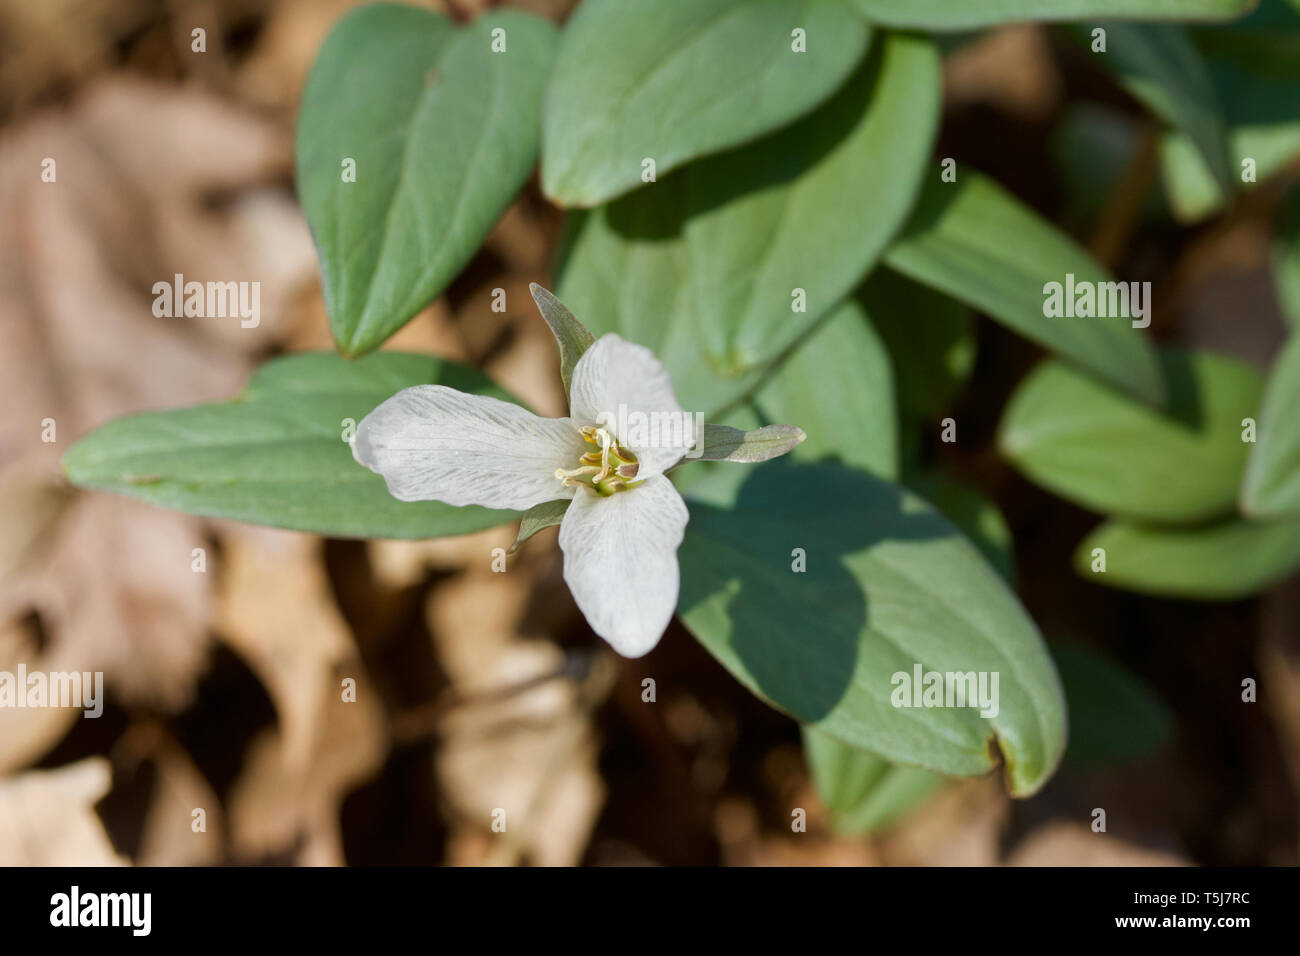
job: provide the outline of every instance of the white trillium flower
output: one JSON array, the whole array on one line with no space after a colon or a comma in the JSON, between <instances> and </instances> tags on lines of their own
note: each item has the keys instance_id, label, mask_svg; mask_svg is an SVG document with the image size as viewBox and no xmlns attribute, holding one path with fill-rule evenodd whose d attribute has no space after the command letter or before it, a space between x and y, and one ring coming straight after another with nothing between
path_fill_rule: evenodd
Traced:
<instances>
[{"instance_id":1,"label":"white trillium flower","mask_svg":"<svg viewBox=\"0 0 1300 956\"><path fill-rule=\"evenodd\" d=\"M596 340L577 362L572 373L569 417L548 420L512 403L436 385L408 387L379 405L358 425L351 443L355 460L383 476L392 495L403 501L436 500L452 505L524 510L556 499L571 499L560 526L559 543L564 555L564 579L594 631L625 657L641 657L656 645L676 610L680 579L677 555L689 517L686 504L664 472L682 459L694 443L688 429L632 429L629 436L646 442L628 445L608 427L637 414L668 413L680 421L687 418L673 391L668 372L650 350L611 333Z\"/></svg>"},{"instance_id":2,"label":"white trillium flower","mask_svg":"<svg viewBox=\"0 0 1300 956\"><path fill-rule=\"evenodd\" d=\"M380 404L357 425L351 444L355 460L384 477L390 494L403 501L435 500L454 505L525 511L557 501L564 508L559 535L566 583L594 631L625 657L641 657L657 644L676 610L680 584L677 555L689 518L687 506L665 473L686 456L751 463L783 455L805 439L803 431L790 425L771 425L747 432L725 426L705 425L701 434L676 399L667 370L650 350L609 333L596 340L551 293L534 284L530 289L560 348L562 373L569 388L570 418L544 419L515 404L438 385L408 387ZM555 521L553 509L548 509L520 539Z\"/></svg>"}]
</instances>

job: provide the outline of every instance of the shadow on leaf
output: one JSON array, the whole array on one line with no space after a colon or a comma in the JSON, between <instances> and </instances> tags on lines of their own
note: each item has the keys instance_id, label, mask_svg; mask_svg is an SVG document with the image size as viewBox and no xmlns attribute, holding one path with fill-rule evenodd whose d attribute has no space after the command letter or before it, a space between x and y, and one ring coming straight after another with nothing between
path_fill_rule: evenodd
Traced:
<instances>
[{"instance_id":1,"label":"shadow on leaf","mask_svg":"<svg viewBox=\"0 0 1300 956\"><path fill-rule=\"evenodd\" d=\"M690 503L691 519L680 553L682 580L679 612L692 618L692 629L714 655L773 704L807 724L821 720L842 700L856 669L860 637L870 618L863 587L844 564L844 558L887 540L919 540L952 537L956 532L944 518L908 497L900 488L862 471L835 464L806 465L780 460L755 468L733 488Z\"/></svg>"}]
</instances>

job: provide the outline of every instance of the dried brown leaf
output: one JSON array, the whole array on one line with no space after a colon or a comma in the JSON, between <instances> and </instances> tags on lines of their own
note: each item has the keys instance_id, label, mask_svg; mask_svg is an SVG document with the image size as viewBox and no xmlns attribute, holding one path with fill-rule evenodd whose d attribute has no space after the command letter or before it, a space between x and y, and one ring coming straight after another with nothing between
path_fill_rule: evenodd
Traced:
<instances>
[{"instance_id":1,"label":"dried brown leaf","mask_svg":"<svg viewBox=\"0 0 1300 956\"><path fill-rule=\"evenodd\" d=\"M1186 866L1188 861L1173 854L1142 848L1110 834L1093 832L1087 824L1062 821L1053 821L1030 832L1015 848L1006 861L1009 866L1097 866L1106 867L1153 866Z\"/></svg>"},{"instance_id":2,"label":"dried brown leaf","mask_svg":"<svg viewBox=\"0 0 1300 956\"><path fill-rule=\"evenodd\" d=\"M94 808L95 803L106 795L111 785L111 770L107 759L92 757L54 770L32 771L0 779L0 866L120 866L128 862L116 852Z\"/></svg>"}]
</instances>

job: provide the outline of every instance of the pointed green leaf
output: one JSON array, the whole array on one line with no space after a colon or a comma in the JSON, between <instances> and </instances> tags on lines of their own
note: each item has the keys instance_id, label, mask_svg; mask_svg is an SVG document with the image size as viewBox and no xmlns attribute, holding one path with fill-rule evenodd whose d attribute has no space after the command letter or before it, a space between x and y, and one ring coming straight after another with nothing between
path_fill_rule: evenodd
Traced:
<instances>
[{"instance_id":1,"label":"pointed green leaf","mask_svg":"<svg viewBox=\"0 0 1300 956\"><path fill-rule=\"evenodd\" d=\"M1227 196L1216 183L1194 143L1181 131L1171 131L1162 138L1160 154L1162 176L1169 204L1177 220L1185 224L1195 223L1217 212L1225 205ZM1241 175L1244 161L1250 161L1255 179L1241 182L1238 188L1249 189L1283 169L1300 151L1300 122L1264 124L1234 127L1229 134L1233 168Z\"/></svg>"},{"instance_id":2,"label":"pointed green leaf","mask_svg":"<svg viewBox=\"0 0 1300 956\"><path fill-rule=\"evenodd\" d=\"M917 283L888 268L878 268L872 272L859 297L886 346L894 369L900 411L911 419L937 420L947 409L973 371L976 355L976 345L973 316L965 306L949 297Z\"/></svg>"},{"instance_id":3,"label":"pointed green leaf","mask_svg":"<svg viewBox=\"0 0 1300 956\"><path fill-rule=\"evenodd\" d=\"M552 293L535 283L530 283L530 291L538 308L556 340L560 355L562 381L567 401L570 394L572 372L582 354L595 342L595 337Z\"/></svg>"},{"instance_id":4,"label":"pointed green leaf","mask_svg":"<svg viewBox=\"0 0 1300 956\"><path fill-rule=\"evenodd\" d=\"M984 773L997 764L993 741L1004 757L1010 789L1021 796L1037 790L1050 775L1064 746L1064 708L1054 669L1034 625L998 575L956 529L920 499L865 472L828 464L802 465L784 459L751 468L744 483L707 497L691 490L691 518L681 550L681 618L704 646L745 686L797 720L889 760L962 776ZM896 673L911 675L916 664L928 671L999 674L998 716L986 719L971 707L895 707Z\"/></svg>"},{"instance_id":5,"label":"pointed green leaf","mask_svg":"<svg viewBox=\"0 0 1300 956\"><path fill-rule=\"evenodd\" d=\"M887 350L860 305L850 299L834 311L763 384L753 399L763 418L797 423L809 436L793 453L794 459L812 462L829 459L865 469L883 478L896 478L899 470L898 441L893 375Z\"/></svg>"},{"instance_id":6,"label":"pointed green leaf","mask_svg":"<svg viewBox=\"0 0 1300 956\"><path fill-rule=\"evenodd\" d=\"M1242 492L1242 509L1254 516L1300 516L1300 335L1294 333L1276 360L1268 380L1257 425L1257 443L1250 454Z\"/></svg>"},{"instance_id":7,"label":"pointed green leaf","mask_svg":"<svg viewBox=\"0 0 1300 956\"><path fill-rule=\"evenodd\" d=\"M1016 390L1000 424L999 445L1004 455L1032 481L1091 510L1155 522L1193 523L1234 512L1249 445L1243 441L1243 419L1256 415L1262 391L1262 376L1248 365L1223 356L1162 348L1159 358L1169 399L1168 411L1162 414L1057 361L1041 364Z\"/></svg>"},{"instance_id":8,"label":"pointed green leaf","mask_svg":"<svg viewBox=\"0 0 1300 956\"><path fill-rule=\"evenodd\" d=\"M1113 282L1115 278L1071 240L986 177L972 171L960 171L956 183L945 183L932 171L910 224L885 255L886 264L910 277L971 305L1022 335L1156 404L1162 399L1154 351L1145 335L1126 318L1049 317L1045 313L1046 283L1065 283L1071 274L1077 282Z\"/></svg>"},{"instance_id":9,"label":"pointed green leaf","mask_svg":"<svg viewBox=\"0 0 1300 956\"><path fill-rule=\"evenodd\" d=\"M1300 152L1300 114L1296 109L1296 90L1300 77L1300 11L1278 3L1265 3L1251 16L1222 28L1196 30L1196 40L1208 63L1211 80L1228 125L1229 157L1233 187L1238 190L1250 190L1285 168ZM1193 141L1184 131L1171 131L1161 142L1162 177L1171 208L1181 222L1194 222L1219 210L1233 193L1219 185Z\"/></svg>"},{"instance_id":10,"label":"pointed green leaf","mask_svg":"<svg viewBox=\"0 0 1300 956\"><path fill-rule=\"evenodd\" d=\"M1104 522L1081 543L1075 555L1077 573L1099 584L1156 596L1201 600L1234 600L1250 596L1292 575L1300 564L1300 521L1256 521L1232 517L1215 525L1188 529L1147 526L1115 520ZM1106 570L1103 574L1091 571L1097 547L1105 551Z\"/></svg>"},{"instance_id":11,"label":"pointed green leaf","mask_svg":"<svg viewBox=\"0 0 1300 956\"><path fill-rule=\"evenodd\" d=\"M353 356L374 349L435 298L470 259L534 167L540 133L540 102L556 45L555 28L548 22L518 13L492 13L461 29L436 13L391 3L361 7L341 19L325 42L308 78L298 119L296 154L298 190L319 252L325 301L339 351ZM492 52L492 30L504 30L505 52ZM355 181L348 181L348 162L354 163Z\"/></svg>"},{"instance_id":12,"label":"pointed green leaf","mask_svg":"<svg viewBox=\"0 0 1300 956\"><path fill-rule=\"evenodd\" d=\"M712 417L752 389L770 363L782 355L851 291L907 216L925 166L939 109L938 57L924 38L890 35L883 38L859 72L833 100L798 125L746 148L700 161L613 204L572 219L558 281L558 296L598 334L613 331L653 349L669 368L682 406ZM871 210L869 215L844 215L844 209Z\"/></svg>"},{"instance_id":13,"label":"pointed green leaf","mask_svg":"<svg viewBox=\"0 0 1300 956\"><path fill-rule=\"evenodd\" d=\"M144 413L112 421L75 444L63 458L68 480L82 487L111 491L186 512L342 537L426 538L467 533L510 521L515 513L473 507L457 508L437 502L401 502L389 495L383 479L356 462L345 438L363 417L398 390L420 384L440 384L468 392L511 399L477 371L429 356L384 352L350 362L330 353L307 353L274 360L257 371L243 396L233 401L172 411Z\"/></svg>"},{"instance_id":14,"label":"pointed green leaf","mask_svg":"<svg viewBox=\"0 0 1300 956\"><path fill-rule=\"evenodd\" d=\"M653 161L658 178L689 161L743 143L791 123L827 99L853 70L868 46L870 28L837 0L667 0L630 4L622 0L585 0L569 20L546 100L542 170L542 189L563 206L592 207L641 186L645 160ZM794 30L803 29L807 52L798 52Z\"/></svg>"},{"instance_id":15,"label":"pointed green leaf","mask_svg":"<svg viewBox=\"0 0 1300 956\"><path fill-rule=\"evenodd\" d=\"M746 431L725 425L705 424L703 435L703 449L700 459L710 461L724 461L744 463L757 463L784 455L806 439L803 430L794 426L777 424Z\"/></svg>"},{"instance_id":16,"label":"pointed green leaf","mask_svg":"<svg viewBox=\"0 0 1300 956\"><path fill-rule=\"evenodd\" d=\"M1147 20L1216 20L1232 18L1250 10L1258 0L848 0L870 21L889 26L944 31L957 31L1007 22L1032 21L1091 20L1101 18L1129 18Z\"/></svg>"},{"instance_id":17,"label":"pointed green leaf","mask_svg":"<svg viewBox=\"0 0 1300 956\"><path fill-rule=\"evenodd\" d=\"M571 499L559 499L542 503L531 508L522 516L516 540L507 553L513 554L528 540L537 533L547 528L560 524L571 503Z\"/></svg>"},{"instance_id":18,"label":"pointed green leaf","mask_svg":"<svg viewBox=\"0 0 1300 956\"><path fill-rule=\"evenodd\" d=\"M904 485L935 507L969 539L1006 581L1011 582L1014 577L1014 539L998 506L977 490L944 471L934 470L904 477Z\"/></svg>"},{"instance_id":19,"label":"pointed green leaf","mask_svg":"<svg viewBox=\"0 0 1300 956\"><path fill-rule=\"evenodd\" d=\"M1278 209L1271 254L1271 262L1275 286L1280 310L1292 329L1300 332L1300 186L1295 186L1289 191Z\"/></svg>"},{"instance_id":20,"label":"pointed green leaf","mask_svg":"<svg viewBox=\"0 0 1300 956\"><path fill-rule=\"evenodd\" d=\"M1114 73L1121 85L1165 122L1182 131L1197 148L1216 182L1227 192L1234 188L1234 175L1230 166L1227 124L1206 64L1186 29L1180 26L1143 23L1108 22L1100 25L1107 31L1106 54L1097 56L1097 62ZM1074 31L1084 44L1089 44L1092 24L1077 27Z\"/></svg>"}]
</instances>

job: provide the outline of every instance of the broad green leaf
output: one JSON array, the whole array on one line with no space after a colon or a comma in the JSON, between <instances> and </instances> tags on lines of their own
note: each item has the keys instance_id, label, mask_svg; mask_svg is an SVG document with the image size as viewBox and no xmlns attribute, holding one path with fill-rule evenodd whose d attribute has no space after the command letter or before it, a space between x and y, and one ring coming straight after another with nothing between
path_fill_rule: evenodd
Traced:
<instances>
[{"instance_id":1,"label":"broad green leaf","mask_svg":"<svg viewBox=\"0 0 1300 956\"><path fill-rule=\"evenodd\" d=\"M944 777L924 768L893 764L870 752L853 747L815 729L802 727L805 754L818 792L830 811L832 828L842 834L865 834L889 826L919 806L943 784ZM938 508L950 520L979 548L1004 578L1012 578L1011 534L997 508L975 491L940 472L934 472L908 480L908 486Z\"/></svg>"},{"instance_id":2,"label":"broad green leaf","mask_svg":"<svg viewBox=\"0 0 1300 956\"><path fill-rule=\"evenodd\" d=\"M869 791L858 804L833 817L832 824L839 832L846 834L868 834L891 826L925 803L944 783L944 776L922 768L902 765L888 765Z\"/></svg>"},{"instance_id":3,"label":"broad green leaf","mask_svg":"<svg viewBox=\"0 0 1300 956\"><path fill-rule=\"evenodd\" d=\"M937 509L966 535L1004 579L1010 582L1014 576L1014 543L1012 535L1001 512L996 505L977 490L943 471L936 470L904 477L905 486L923 498Z\"/></svg>"},{"instance_id":4,"label":"broad green leaf","mask_svg":"<svg viewBox=\"0 0 1300 956\"><path fill-rule=\"evenodd\" d=\"M1184 223L1194 223L1219 210L1225 203L1225 194L1216 184L1194 144L1181 132L1169 132L1162 140L1160 153L1162 173L1170 205L1177 219ZM1264 180L1285 166L1300 150L1300 122L1237 127L1230 132L1230 148L1235 168L1240 176L1243 162L1249 160L1253 165L1256 181ZM1250 188L1254 183L1243 183L1241 188Z\"/></svg>"},{"instance_id":5,"label":"broad green leaf","mask_svg":"<svg viewBox=\"0 0 1300 956\"><path fill-rule=\"evenodd\" d=\"M1070 722L1069 742L1065 757L1067 764L1084 767L1133 760L1158 750L1168 742L1174 731L1174 716L1150 687L1112 659L1088 646L1070 643L1053 643L1051 649L1065 692Z\"/></svg>"},{"instance_id":6,"label":"broad green leaf","mask_svg":"<svg viewBox=\"0 0 1300 956\"><path fill-rule=\"evenodd\" d=\"M1215 525L1190 529L1151 527L1115 520L1105 522L1084 539L1075 555L1077 573L1099 584L1156 596L1203 600L1233 600L1250 596L1291 575L1300 563L1300 521L1256 521L1232 517ZM1105 551L1106 572L1092 572L1093 551L1099 547Z\"/></svg>"},{"instance_id":7,"label":"broad green leaf","mask_svg":"<svg viewBox=\"0 0 1300 956\"><path fill-rule=\"evenodd\" d=\"M1206 56L1212 81L1229 126L1229 155L1234 187L1249 190L1289 164L1300 152L1300 112L1296 106L1296 90L1300 80L1300 14L1277 3L1265 5L1247 19L1220 29L1197 31L1197 43ZM1217 184L1199 151L1184 132L1171 132L1162 141L1161 160L1164 184L1173 211L1183 222L1194 222L1220 209L1230 194ZM1244 180L1247 165L1254 176Z\"/></svg>"},{"instance_id":8,"label":"broad green leaf","mask_svg":"<svg viewBox=\"0 0 1300 956\"><path fill-rule=\"evenodd\" d=\"M1241 501L1243 510L1255 517L1278 516L1300 517L1300 335L1294 333L1276 360L1268 381L1258 419L1257 443L1251 451L1244 482Z\"/></svg>"},{"instance_id":9,"label":"broad green leaf","mask_svg":"<svg viewBox=\"0 0 1300 956\"><path fill-rule=\"evenodd\" d=\"M864 471L828 464L806 465L780 460L752 468L743 483L707 500L692 488L690 521L680 553L682 589L678 608L687 627L742 684L798 721L886 759L963 777L983 773L997 764L993 741L1003 756L1012 793L1034 793L1050 775L1064 746L1064 709L1057 677L1035 626L997 574L956 529L920 499ZM987 719L972 707L896 707L892 702L899 672L911 676L918 665L926 672L998 673L998 715Z\"/></svg>"},{"instance_id":10,"label":"broad green leaf","mask_svg":"<svg viewBox=\"0 0 1300 956\"><path fill-rule=\"evenodd\" d=\"M758 462L788 454L795 461L836 460L886 478L896 477L899 471L896 416L890 358L859 304L847 300L764 381L752 400L727 412L729 419L744 427L705 425L705 461ZM747 477L743 469L702 467L687 462L675 473L684 494L699 483L716 495L723 486L734 489ZM799 425L762 425L775 420Z\"/></svg>"},{"instance_id":11,"label":"broad green leaf","mask_svg":"<svg viewBox=\"0 0 1300 956\"><path fill-rule=\"evenodd\" d=\"M948 408L972 372L976 356L976 345L973 316L965 306L951 298L910 280L888 268L879 268L873 271L859 295L872 323L886 345L894 368L900 410L910 419L937 420Z\"/></svg>"},{"instance_id":12,"label":"broad green leaf","mask_svg":"<svg viewBox=\"0 0 1300 956\"><path fill-rule=\"evenodd\" d=\"M943 784L944 777L922 768L894 765L869 752L853 748L824 733L805 727L803 731L804 751L816 789L830 812L832 828L842 834L866 834L887 826L917 807Z\"/></svg>"},{"instance_id":13,"label":"broad green leaf","mask_svg":"<svg viewBox=\"0 0 1300 956\"><path fill-rule=\"evenodd\" d=\"M963 30L1006 22L1029 21L1091 20L1101 18L1128 18L1146 20L1217 20L1235 17L1251 9L1257 0L848 0L870 21L889 26L944 31Z\"/></svg>"},{"instance_id":14,"label":"broad green leaf","mask_svg":"<svg viewBox=\"0 0 1300 956\"><path fill-rule=\"evenodd\" d=\"M797 424L808 436L792 453L793 459L813 462L831 458L886 478L895 478L899 471L897 424L892 370L888 353L860 305L850 300L839 307L764 383L753 399L764 419Z\"/></svg>"},{"instance_id":15,"label":"broad green leaf","mask_svg":"<svg viewBox=\"0 0 1300 956\"><path fill-rule=\"evenodd\" d=\"M560 499L532 506L521 518L516 540L507 552L513 554L528 540L537 533L547 528L560 524L571 503L571 499Z\"/></svg>"},{"instance_id":16,"label":"broad green leaf","mask_svg":"<svg viewBox=\"0 0 1300 956\"><path fill-rule=\"evenodd\" d=\"M1300 187L1292 187L1278 208L1271 254L1271 262L1278 303L1281 312L1293 330L1300 331Z\"/></svg>"},{"instance_id":17,"label":"broad green leaf","mask_svg":"<svg viewBox=\"0 0 1300 956\"><path fill-rule=\"evenodd\" d=\"M518 13L491 13L460 29L436 13L390 3L364 6L342 18L326 40L308 78L298 119L296 155L298 189L320 257L325 300L338 350L352 356L375 348L436 297L473 255L533 168L540 136L541 97L556 45L556 30L548 22ZM505 52L492 52L492 30L504 30ZM355 164L355 181L346 181L348 160Z\"/></svg>"},{"instance_id":18,"label":"broad green leaf","mask_svg":"<svg viewBox=\"0 0 1300 956\"><path fill-rule=\"evenodd\" d=\"M567 402L571 392L572 371L582 355L595 341L595 337L553 294L536 283L530 283L530 293L556 341L560 356L562 382Z\"/></svg>"},{"instance_id":19,"label":"broad green leaf","mask_svg":"<svg viewBox=\"0 0 1300 956\"><path fill-rule=\"evenodd\" d=\"M1195 26L1198 42L1204 49L1250 59L1274 60L1300 51L1300 0L1258 0L1257 6L1247 15L1229 23Z\"/></svg>"},{"instance_id":20,"label":"broad green leaf","mask_svg":"<svg viewBox=\"0 0 1300 956\"><path fill-rule=\"evenodd\" d=\"M1004 455L1032 481L1090 510L1153 522L1192 523L1234 512L1249 445L1243 441L1243 419L1256 415L1262 391L1262 376L1244 363L1219 355L1162 348L1159 359L1170 404L1164 414L1108 388L1082 373L1058 362L1043 363L1016 389L1000 424L999 445Z\"/></svg>"},{"instance_id":21,"label":"broad green leaf","mask_svg":"<svg viewBox=\"0 0 1300 956\"><path fill-rule=\"evenodd\" d=\"M1225 195L1215 182L1194 144L1182 133L1174 131L1166 134L1162 139L1160 153L1162 175L1170 206L1179 222L1194 223L1218 211L1226 201ZM1255 181L1263 181L1286 166L1300 151L1300 122L1292 124L1281 123L1233 128L1230 133L1230 148L1234 166L1240 176L1244 164L1248 159L1253 165ZM1242 183L1241 188L1252 188L1254 183Z\"/></svg>"},{"instance_id":22,"label":"broad green leaf","mask_svg":"<svg viewBox=\"0 0 1300 956\"><path fill-rule=\"evenodd\" d=\"M682 406L712 417L752 389L770 363L782 355L852 290L909 213L930 146L939 108L938 61L933 46L923 38L887 34L843 90L811 117L754 145L700 161L609 206L573 217L559 274L559 297L598 334L613 331L653 349L669 368Z\"/></svg>"},{"instance_id":23,"label":"broad green leaf","mask_svg":"<svg viewBox=\"0 0 1300 956\"><path fill-rule=\"evenodd\" d=\"M781 424L768 425L749 430L744 430L724 425L704 424L701 460L746 463L757 463L784 455L806 439L806 434L799 427Z\"/></svg>"},{"instance_id":24,"label":"broad green leaf","mask_svg":"<svg viewBox=\"0 0 1300 956\"><path fill-rule=\"evenodd\" d=\"M542 168L542 189L562 206L596 206L640 186L649 159L658 178L691 160L733 147L790 124L826 100L841 85L868 48L870 29L838 0L659 0L653 3L628 3L623 0L584 0L568 23L545 102ZM803 29L807 52L796 52L796 29Z\"/></svg>"},{"instance_id":25,"label":"broad green leaf","mask_svg":"<svg viewBox=\"0 0 1300 956\"><path fill-rule=\"evenodd\" d=\"M350 362L330 353L307 353L274 360L256 372L244 394L234 401L130 416L112 421L75 444L64 457L64 469L71 482L82 487L111 491L190 513L345 537L425 538L466 533L510 521L516 513L472 507L459 508L436 502L403 503L389 495L383 479L356 462L343 433L398 390L420 384L441 384L468 392L510 399L477 371L429 356L384 352Z\"/></svg>"},{"instance_id":26,"label":"broad green leaf","mask_svg":"<svg viewBox=\"0 0 1300 956\"><path fill-rule=\"evenodd\" d=\"M725 316L705 323L705 341L711 355L722 356L724 371L742 370L762 363L774 339L783 348L802 340L799 316L823 316L853 289L904 223L919 192L939 114L938 58L932 43L920 37L886 34L850 85L811 120L767 141L766 147L700 164L688 171L687 194L694 214L687 228L694 305L700 317Z\"/></svg>"},{"instance_id":27,"label":"broad green leaf","mask_svg":"<svg viewBox=\"0 0 1300 956\"><path fill-rule=\"evenodd\" d=\"M1143 23L1108 22L1101 25L1107 32L1106 53L1097 55L1096 61L1114 73L1122 86L1166 123L1182 131L1197 148L1216 182L1226 191L1233 189L1234 175L1230 167L1227 125L1205 62L1186 29L1180 26ZM1077 27L1074 32L1087 45L1093 25Z\"/></svg>"},{"instance_id":28,"label":"broad green leaf","mask_svg":"<svg viewBox=\"0 0 1300 956\"><path fill-rule=\"evenodd\" d=\"M1085 251L985 176L970 170L959 171L957 183L943 183L935 172L929 176L918 207L903 234L885 253L885 263L915 280L969 304L1035 342L1156 404L1163 400L1153 347L1129 318L1050 317L1046 314L1047 282L1066 284L1070 275L1077 282L1106 283L1115 279Z\"/></svg>"}]
</instances>

